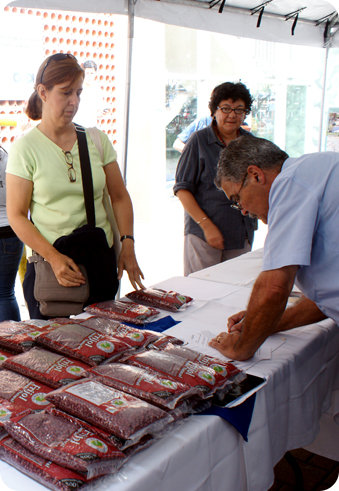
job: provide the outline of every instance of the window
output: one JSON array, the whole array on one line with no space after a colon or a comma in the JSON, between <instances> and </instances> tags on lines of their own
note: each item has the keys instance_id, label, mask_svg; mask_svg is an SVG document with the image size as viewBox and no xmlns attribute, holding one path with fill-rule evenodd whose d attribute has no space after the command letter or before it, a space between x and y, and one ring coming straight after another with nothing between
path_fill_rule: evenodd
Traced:
<instances>
[{"instance_id":1,"label":"window","mask_svg":"<svg viewBox=\"0 0 339 491\"><path fill-rule=\"evenodd\" d=\"M172 193L175 170L180 154L171 147L175 139L182 129L196 117L209 115L208 103L211 91L216 85L225 81L243 81L254 96L253 111L245 120L254 134L271 140L295 157L303 153L319 151L320 137L322 87L326 54L324 49L302 46L293 46L171 26L148 20L136 19L133 58L127 183L133 199L137 240L136 249L140 264L146 276L146 284L151 284L171 276L183 274L182 256L183 240L183 212L180 202ZM335 89L338 85L338 50L333 50L331 73L336 72L336 78L331 93L336 98ZM262 247L266 229L261 225L255 239L255 247ZM331 106L339 107L339 102Z\"/></svg>"}]
</instances>

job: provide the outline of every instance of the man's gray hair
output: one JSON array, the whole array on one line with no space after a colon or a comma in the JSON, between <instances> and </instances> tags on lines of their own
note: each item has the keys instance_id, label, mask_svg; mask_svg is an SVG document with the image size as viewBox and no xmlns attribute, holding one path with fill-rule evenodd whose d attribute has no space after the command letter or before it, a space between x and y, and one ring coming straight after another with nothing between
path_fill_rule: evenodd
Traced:
<instances>
[{"instance_id":1,"label":"man's gray hair","mask_svg":"<svg viewBox=\"0 0 339 491\"><path fill-rule=\"evenodd\" d=\"M219 189L224 179L233 182L240 182L246 174L248 166L255 165L262 169L281 169L283 162L289 157L287 153L282 150L276 145L270 141L265 139L257 138L253 136L241 136L232 142L220 152L215 183Z\"/></svg>"}]
</instances>

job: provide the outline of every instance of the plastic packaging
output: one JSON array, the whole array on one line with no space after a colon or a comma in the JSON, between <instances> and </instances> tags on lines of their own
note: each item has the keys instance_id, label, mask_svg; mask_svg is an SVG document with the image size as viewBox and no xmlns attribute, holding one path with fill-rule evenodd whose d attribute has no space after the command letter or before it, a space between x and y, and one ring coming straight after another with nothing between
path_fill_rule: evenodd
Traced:
<instances>
[{"instance_id":1,"label":"plastic packaging","mask_svg":"<svg viewBox=\"0 0 339 491\"><path fill-rule=\"evenodd\" d=\"M0 323L0 346L11 351L18 352L22 352L30 349L34 344L36 337L40 335L42 331L28 324L22 322L10 321L4 321Z\"/></svg>"},{"instance_id":2,"label":"plastic packaging","mask_svg":"<svg viewBox=\"0 0 339 491\"><path fill-rule=\"evenodd\" d=\"M135 443L123 439L118 437L112 433L101 428L95 425L95 432L105 441L113 445L121 451L126 451L124 450ZM55 407L56 406L50 405L46 410L49 414L53 414L65 419L68 421L70 417L80 425L92 432L93 425L82 419L73 415L72 416L68 413Z\"/></svg>"},{"instance_id":3,"label":"plastic packaging","mask_svg":"<svg viewBox=\"0 0 339 491\"><path fill-rule=\"evenodd\" d=\"M67 419L45 411L35 412L29 411L24 414L13 417L4 424L6 430L16 441L35 454L74 471L83 473L87 479L115 472L122 466L126 459L125 455L113 445L103 441L95 431L94 426L90 429L81 426L78 421L70 415Z\"/></svg>"},{"instance_id":4,"label":"plastic packaging","mask_svg":"<svg viewBox=\"0 0 339 491\"><path fill-rule=\"evenodd\" d=\"M120 340L78 324L66 324L48 331L40 335L38 339L38 344L58 352L80 360L92 366L97 365L105 361L116 359L126 352L131 349L127 344Z\"/></svg>"},{"instance_id":5,"label":"plastic packaging","mask_svg":"<svg viewBox=\"0 0 339 491\"><path fill-rule=\"evenodd\" d=\"M50 404L45 397L52 389L41 383L19 374L3 368L0 372L0 398L6 399L14 404L16 412L22 411L30 408L36 410L42 410Z\"/></svg>"},{"instance_id":6,"label":"plastic packaging","mask_svg":"<svg viewBox=\"0 0 339 491\"><path fill-rule=\"evenodd\" d=\"M156 341L152 342L150 347L154 347L159 349L162 350L169 343L173 344L174 345L183 345L184 343L185 342L173 336L169 335L165 335L157 333L155 334L158 334L158 338Z\"/></svg>"},{"instance_id":7,"label":"plastic packaging","mask_svg":"<svg viewBox=\"0 0 339 491\"><path fill-rule=\"evenodd\" d=\"M54 491L72 491L78 489L85 484L89 482L85 477L75 472L57 465L34 454L15 441L12 437L6 435L0 438L0 458L28 476L33 479Z\"/></svg>"},{"instance_id":8,"label":"plastic packaging","mask_svg":"<svg viewBox=\"0 0 339 491\"><path fill-rule=\"evenodd\" d=\"M82 321L81 324L85 326L111 336L118 338L127 344L132 348L140 349L147 346L158 338L157 333L149 330L143 330L133 327L124 324L114 320L94 316Z\"/></svg>"},{"instance_id":9,"label":"plastic packaging","mask_svg":"<svg viewBox=\"0 0 339 491\"><path fill-rule=\"evenodd\" d=\"M223 380L226 376L229 380L233 380L234 376L242 372L235 365L230 362L223 361L218 359L190 349L185 347L179 346L175 346L169 342L164 348L163 352L173 354L202 365L212 368L215 372L217 379Z\"/></svg>"},{"instance_id":10,"label":"plastic packaging","mask_svg":"<svg viewBox=\"0 0 339 491\"><path fill-rule=\"evenodd\" d=\"M159 311L151 307L147 307L136 303L120 300L119 301L112 300L93 304L86 306L84 310L91 315L99 316L115 320L141 325L154 319L159 313Z\"/></svg>"},{"instance_id":11,"label":"plastic packaging","mask_svg":"<svg viewBox=\"0 0 339 491\"><path fill-rule=\"evenodd\" d=\"M86 376L86 371L90 366L81 362L81 361L72 359L45 349L36 347L24 353L19 354L8 359L2 364L3 368L7 368L14 371L40 381L53 388L57 388Z\"/></svg>"},{"instance_id":12,"label":"plastic packaging","mask_svg":"<svg viewBox=\"0 0 339 491\"><path fill-rule=\"evenodd\" d=\"M213 369L185 359L176 355L152 349L124 358L124 363L142 367L147 369L150 368L159 372L169 375L182 383L195 388L201 398L206 398L210 397L220 390L225 388L229 382L226 377L220 378Z\"/></svg>"},{"instance_id":13,"label":"plastic packaging","mask_svg":"<svg viewBox=\"0 0 339 491\"><path fill-rule=\"evenodd\" d=\"M68 324L72 323L72 319L68 318L70 317L65 318L61 317L63 318L54 318L46 320L38 319L33 319L22 321L24 323L29 325L34 326L38 329L43 329L41 330L47 329L50 327L57 327L61 325Z\"/></svg>"},{"instance_id":14,"label":"plastic packaging","mask_svg":"<svg viewBox=\"0 0 339 491\"><path fill-rule=\"evenodd\" d=\"M90 370L90 374L98 381L104 384L135 396L160 407L167 410L173 409L185 399L187 399L195 395L195 391L189 386L177 381L173 378L152 370L146 370L140 367L126 365L119 363L112 363L99 366Z\"/></svg>"},{"instance_id":15,"label":"plastic packaging","mask_svg":"<svg viewBox=\"0 0 339 491\"><path fill-rule=\"evenodd\" d=\"M8 420L9 420L12 415L17 414L17 412L13 403L5 399L0 397L0 434L2 434L4 427L4 423Z\"/></svg>"},{"instance_id":16,"label":"plastic packaging","mask_svg":"<svg viewBox=\"0 0 339 491\"><path fill-rule=\"evenodd\" d=\"M130 440L130 443L135 443L141 439L145 434L152 434L157 432L169 423L173 419L166 412L133 396L129 395L100 383L92 379L85 379L75 382L48 394L48 400L57 407L73 415L81 418L89 423L99 427L125 440Z\"/></svg>"},{"instance_id":17,"label":"plastic packaging","mask_svg":"<svg viewBox=\"0 0 339 491\"><path fill-rule=\"evenodd\" d=\"M2 349L0 349L0 366L2 366L5 360L14 356L14 353L12 352L7 351Z\"/></svg>"},{"instance_id":18,"label":"plastic packaging","mask_svg":"<svg viewBox=\"0 0 339 491\"><path fill-rule=\"evenodd\" d=\"M186 296L174 291L166 291L161 289L153 288L147 288L133 291L127 294L126 297L135 302L145 305L154 307L173 312L176 312L188 306L192 302L193 298L188 296Z\"/></svg>"}]
</instances>

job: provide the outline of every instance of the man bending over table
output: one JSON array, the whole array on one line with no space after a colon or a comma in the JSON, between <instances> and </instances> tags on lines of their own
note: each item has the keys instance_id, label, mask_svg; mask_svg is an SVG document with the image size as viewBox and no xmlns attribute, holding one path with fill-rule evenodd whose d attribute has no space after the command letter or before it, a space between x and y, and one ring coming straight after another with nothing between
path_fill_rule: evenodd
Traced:
<instances>
[{"instance_id":1,"label":"man bending over table","mask_svg":"<svg viewBox=\"0 0 339 491\"><path fill-rule=\"evenodd\" d=\"M235 360L245 360L251 357L268 336L274 333L317 322L329 317L339 324L339 153L330 152L307 154L298 158L291 158L273 143L264 139L241 137L231 143L221 152L218 165L216 183L242 214L259 218L269 226L264 248L263 268L254 285L246 311L239 312L228 319L228 333L221 333L208 343L225 356ZM285 310L294 281L304 294L297 303Z\"/></svg>"}]
</instances>

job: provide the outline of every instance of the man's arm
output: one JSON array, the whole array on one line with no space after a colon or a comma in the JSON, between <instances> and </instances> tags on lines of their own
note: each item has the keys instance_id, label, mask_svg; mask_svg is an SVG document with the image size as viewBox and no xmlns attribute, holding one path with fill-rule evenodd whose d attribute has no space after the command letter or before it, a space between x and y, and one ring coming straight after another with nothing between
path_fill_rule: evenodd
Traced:
<instances>
[{"instance_id":1,"label":"man's arm","mask_svg":"<svg viewBox=\"0 0 339 491\"><path fill-rule=\"evenodd\" d=\"M183 150L185 146L185 143L178 137L177 137L173 144L173 148L179 152L182 153Z\"/></svg>"},{"instance_id":2,"label":"man's arm","mask_svg":"<svg viewBox=\"0 0 339 491\"><path fill-rule=\"evenodd\" d=\"M297 327L314 323L319 322L324 319L327 318L314 302L305 297L301 297L294 305L286 309L279 322L277 326L276 332L288 330Z\"/></svg>"},{"instance_id":3,"label":"man's arm","mask_svg":"<svg viewBox=\"0 0 339 491\"><path fill-rule=\"evenodd\" d=\"M293 286L298 266L289 266L278 269L262 272L258 277L253 287L246 314L242 321L242 327L240 331L235 331L231 333L221 333L208 344L220 352L226 357L237 360L246 360L254 355L255 352L268 336L278 331L279 324L282 320L288 298Z\"/></svg>"},{"instance_id":4,"label":"man's arm","mask_svg":"<svg viewBox=\"0 0 339 491\"><path fill-rule=\"evenodd\" d=\"M319 322L327 317L317 306L314 302L303 296L297 300L295 304L285 310L278 324L275 332L286 331L301 326ZM229 333L242 331L242 321L246 314L246 311L241 311L229 317L227 326Z\"/></svg>"},{"instance_id":5,"label":"man's arm","mask_svg":"<svg viewBox=\"0 0 339 491\"><path fill-rule=\"evenodd\" d=\"M205 124L202 125L201 120L203 118L197 118L192 122L178 134L176 139L173 144L173 148L179 152L182 153L183 150L186 144L190 137L195 131L201 127L203 127L207 125Z\"/></svg>"}]
</instances>

